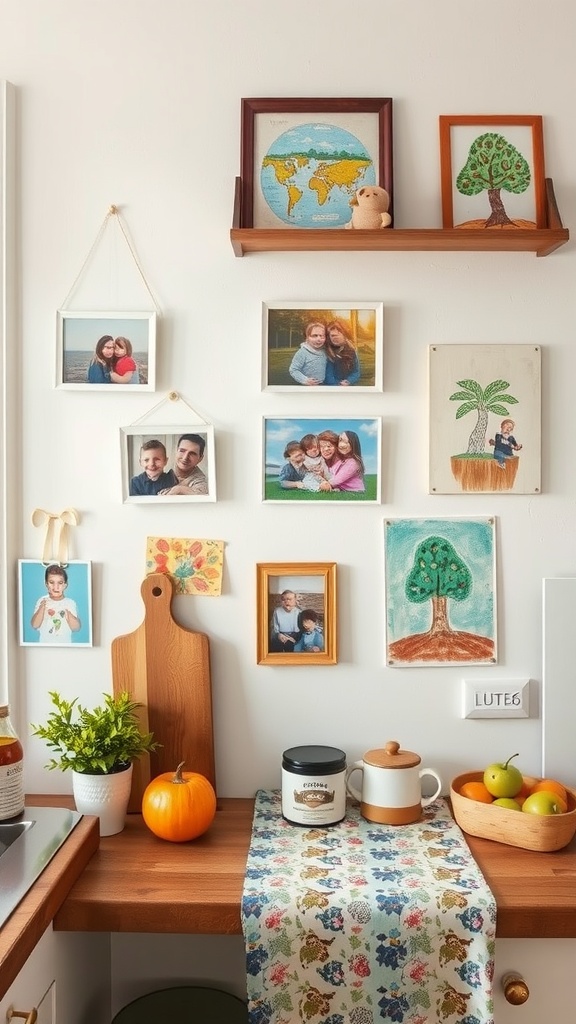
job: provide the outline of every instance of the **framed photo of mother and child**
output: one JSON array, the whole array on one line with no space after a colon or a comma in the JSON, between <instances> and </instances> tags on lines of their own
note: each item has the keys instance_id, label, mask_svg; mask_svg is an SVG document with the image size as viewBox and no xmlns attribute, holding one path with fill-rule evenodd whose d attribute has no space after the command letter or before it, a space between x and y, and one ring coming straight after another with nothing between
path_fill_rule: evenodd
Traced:
<instances>
[{"instance_id":1,"label":"framed photo of mother and child","mask_svg":"<svg viewBox=\"0 0 576 1024\"><path fill-rule=\"evenodd\" d=\"M212 425L204 423L190 426L179 425L178 430L171 426L145 424L121 428L122 482L123 502L147 504L194 502L216 502L216 474L214 432Z\"/></svg>"},{"instance_id":2,"label":"framed photo of mother and child","mask_svg":"<svg viewBox=\"0 0 576 1024\"><path fill-rule=\"evenodd\" d=\"M336 302L275 302L263 303L262 325L263 343L263 389L271 391L330 392L382 392L383 328L383 304L379 302Z\"/></svg>"},{"instance_id":3,"label":"framed photo of mother and child","mask_svg":"<svg viewBox=\"0 0 576 1024\"><path fill-rule=\"evenodd\" d=\"M379 504L381 499L381 419L377 417L339 417L329 416L320 418L263 418L263 502L361 502L367 504Z\"/></svg>"},{"instance_id":4,"label":"framed photo of mother and child","mask_svg":"<svg viewBox=\"0 0 576 1024\"><path fill-rule=\"evenodd\" d=\"M336 563L258 563L257 568L257 663L288 665L317 664L337 664L336 603Z\"/></svg>"},{"instance_id":5,"label":"framed photo of mother and child","mask_svg":"<svg viewBox=\"0 0 576 1024\"><path fill-rule=\"evenodd\" d=\"M152 311L128 312L95 312L58 310L57 317L56 387L71 390L119 391L136 392L155 390L156 343L156 313Z\"/></svg>"}]
</instances>

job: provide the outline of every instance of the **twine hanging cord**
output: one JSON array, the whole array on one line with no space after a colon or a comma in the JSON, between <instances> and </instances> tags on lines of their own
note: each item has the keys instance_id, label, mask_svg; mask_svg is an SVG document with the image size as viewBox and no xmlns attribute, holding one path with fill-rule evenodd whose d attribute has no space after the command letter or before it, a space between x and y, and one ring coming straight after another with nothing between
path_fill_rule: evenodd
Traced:
<instances>
[{"instance_id":1,"label":"twine hanging cord","mask_svg":"<svg viewBox=\"0 0 576 1024\"><path fill-rule=\"evenodd\" d=\"M99 244L109 223L110 218L114 217L121 231L142 280L152 300L156 312L160 315L161 311L150 286L146 278L136 252L132 244L117 206L112 204L109 208L94 242L91 247L61 307L63 309L68 308L68 303L76 288L84 272Z\"/></svg>"},{"instance_id":2,"label":"twine hanging cord","mask_svg":"<svg viewBox=\"0 0 576 1024\"><path fill-rule=\"evenodd\" d=\"M78 525L81 518L75 509L67 508L59 514L50 512L37 507L32 514L32 524L37 527L46 526L42 557L42 562L46 564L53 562L63 565L68 564L68 527Z\"/></svg>"}]
</instances>

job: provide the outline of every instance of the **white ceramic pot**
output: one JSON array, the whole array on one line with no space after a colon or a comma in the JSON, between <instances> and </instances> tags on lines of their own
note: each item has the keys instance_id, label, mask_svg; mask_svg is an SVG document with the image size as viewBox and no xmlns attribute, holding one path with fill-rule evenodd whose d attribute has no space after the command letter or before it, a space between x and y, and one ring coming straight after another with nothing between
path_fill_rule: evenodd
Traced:
<instances>
[{"instance_id":1,"label":"white ceramic pot","mask_svg":"<svg viewBox=\"0 0 576 1024\"><path fill-rule=\"evenodd\" d=\"M98 816L100 820L100 836L108 836L123 831L131 788L133 767L131 763L128 768L123 771L105 775L90 775L73 771L73 791L76 807L79 813Z\"/></svg>"},{"instance_id":2,"label":"white ceramic pot","mask_svg":"<svg viewBox=\"0 0 576 1024\"><path fill-rule=\"evenodd\" d=\"M359 801L361 814L366 820L377 823L396 825L413 823L420 819L422 808L428 806L439 796L442 785L439 775L431 768L419 768L421 761L419 755L409 751L401 750L397 741L390 741L384 748L368 751L363 760L355 762L346 770L346 786L348 793ZM423 798L421 791L421 779L425 776L431 776L436 782L434 795ZM356 771L362 771L362 790L355 788L349 778Z\"/></svg>"}]
</instances>

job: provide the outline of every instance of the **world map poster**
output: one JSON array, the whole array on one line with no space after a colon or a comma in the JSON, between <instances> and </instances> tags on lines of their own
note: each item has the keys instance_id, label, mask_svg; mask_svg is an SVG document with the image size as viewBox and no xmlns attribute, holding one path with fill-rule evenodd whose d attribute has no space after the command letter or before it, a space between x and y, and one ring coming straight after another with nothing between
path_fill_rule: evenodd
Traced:
<instances>
[{"instance_id":1,"label":"world map poster","mask_svg":"<svg viewBox=\"0 0 576 1024\"><path fill-rule=\"evenodd\" d=\"M351 220L351 201L360 187L378 183L380 172L378 164L378 120L373 113L309 114L284 112L273 114L257 114L255 125L254 181L254 227L344 228Z\"/></svg>"}]
</instances>

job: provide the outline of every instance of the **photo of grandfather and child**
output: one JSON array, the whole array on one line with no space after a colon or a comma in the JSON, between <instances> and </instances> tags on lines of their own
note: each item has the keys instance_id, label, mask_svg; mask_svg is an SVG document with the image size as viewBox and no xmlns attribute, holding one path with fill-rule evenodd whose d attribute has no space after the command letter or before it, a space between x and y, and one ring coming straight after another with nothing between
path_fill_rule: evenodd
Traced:
<instances>
[{"instance_id":1,"label":"photo of grandfather and child","mask_svg":"<svg viewBox=\"0 0 576 1024\"><path fill-rule=\"evenodd\" d=\"M265 419L263 444L264 464L263 500L272 502L311 501L379 503L381 486L380 463L381 418L353 418L337 419L333 418Z\"/></svg>"},{"instance_id":2,"label":"photo of grandfather and child","mask_svg":"<svg viewBox=\"0 0 576 1024\"><path fill-rule=\"evenodd\" d=\"M258 564L258 663L274 663L291 664L320 662L334 664L336 660L335 564L298 563L278 564Z\"/></svg>"},{"instance_id":3,"label":"photo of grandfather and child","mask_svg":"<svg viewBox=\"0 0 576 1024\"><path fill-rule=\"evenodd\" d=\"M210 502L216 500L215 463L213 427L204 423L200 426L177 430L167 426L150 427L146 433L142 433L142 427L134 428L128 427L122 429L123 499L125 503L192 502Z\"/></svg>"},{"instance_id":4,"label":"photo of grandfather and child","mask_svg":"<svg viewBox=\"0 0 576 1024\"><path fill-rule=\"evenodd\" d=\"M263 303L263 386L265 390L282 391L317 390L328 391L382 391L382 303L355 303L346 307L331 303Z\"/></svg>"},{"instance_id":5,"label":"photo of grandfather and child","mask_svg":"<svg viewBox=\"0 0 576 1024\"><path fill-rule=\"evenodd\" d=\"M152 312L130 313L99 313L58 311L57 340L57 387L78 390L118 391L123 388L130 391L155 391L155 366L156 314Z\"/></svg>"},{"instance_id":6,"label":"photo of grandfather and child","mask_svg":"<svg viewBox=\"0 0 576 1024\"><path fill-rule=\"evenodd\" d=\"M19 560L19 599L20 644L51 647L92 646L91 563L72 560L66 564L56 563L47 563L31 560Z\"/></svg>"}]
</instances>

